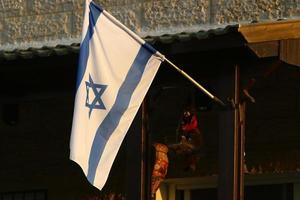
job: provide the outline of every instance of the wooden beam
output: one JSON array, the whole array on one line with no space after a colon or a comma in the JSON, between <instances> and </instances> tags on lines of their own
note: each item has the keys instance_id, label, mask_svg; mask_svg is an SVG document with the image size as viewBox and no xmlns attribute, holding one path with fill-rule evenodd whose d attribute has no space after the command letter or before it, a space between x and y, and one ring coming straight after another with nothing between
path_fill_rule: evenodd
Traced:
<instances>
[{"instance_id":1,"label":"wooden beam","mask_svg":"<svg viewBox=\"0 0 300 200\"><path fill-rule=\"evenodd\" d=\"M279 50L279 41L271 41L269 42L252 43L248 43L247 45L259 58L270 57L278 56Z\"/></svg>"},{"instance_id":2,"label":"wooden beam","mask_svg":"<svg viewBox=\"0 0 300 200\"><path fill-rule=\"evenodd\" d=\"M281 60L289 64L295 65L300 67L300 56L299 58L300 52L300 39L293 39L289 40L284 40L280 41L280 60Z\"/></svg>"},{"instance_id":3,"label":"wooden beam","mask_svg":"<svg viewBox=\"0 0 300 200\"><path fill-rule=\"evenodd\" d=\"M300 38L300 20L283 20L285 21L280 21L263 23L259 23L243 25L240 25L239 30L239 31L244 37L247 41L249 43L254 43L271 41L289 39L295 39Z\"/></svg>"}]
</instances>

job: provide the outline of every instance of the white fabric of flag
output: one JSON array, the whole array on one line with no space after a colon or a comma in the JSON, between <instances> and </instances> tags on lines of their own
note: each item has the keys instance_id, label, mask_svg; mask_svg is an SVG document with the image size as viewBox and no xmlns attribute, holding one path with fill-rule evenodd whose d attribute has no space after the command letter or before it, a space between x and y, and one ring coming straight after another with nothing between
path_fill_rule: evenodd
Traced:
<instances>
[{"instance_id":1,"label":"white fabric of flag","mask_svg":"<svg viewBox=\"0 0 300 200\"><path fill-rule=\"evenodd\" d=\"M78 74L77 78L75 104L70 145L70 159L78 163L87 177L88 181L101 190L107 180L111 167L123 140L158 69L164 58L162 55L100 7L90 0L86 0L85 13L83 25L82 39L80 49Z\"/></svg>"}]
</instances>

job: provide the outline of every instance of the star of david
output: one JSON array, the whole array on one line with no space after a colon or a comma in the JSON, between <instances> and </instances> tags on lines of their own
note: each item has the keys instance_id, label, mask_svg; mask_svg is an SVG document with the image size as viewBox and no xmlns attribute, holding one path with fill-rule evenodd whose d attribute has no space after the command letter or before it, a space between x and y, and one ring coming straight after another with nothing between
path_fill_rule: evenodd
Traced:
<instances>
[{"instance_id":1,"label":"star of david","mask_svg":"<svg viewBox=\"0 0 300 200\"><path fill-rule=\"evenodd\" d=\"M93 110L94 109L103 109L105 110L106 108L102 100L101 99L102 94L103 94L107 87L107 85L98 84L94 83L93 79L92 78L90 74L89 77L89 81L90 82L86 81L86 89L87 91L86 102L85 106L89 108L89 117L90 117ZM90 95L89 95L91 88L94 95L95 96L93 100L91 102Z\"/></svg>"}]
</instances>

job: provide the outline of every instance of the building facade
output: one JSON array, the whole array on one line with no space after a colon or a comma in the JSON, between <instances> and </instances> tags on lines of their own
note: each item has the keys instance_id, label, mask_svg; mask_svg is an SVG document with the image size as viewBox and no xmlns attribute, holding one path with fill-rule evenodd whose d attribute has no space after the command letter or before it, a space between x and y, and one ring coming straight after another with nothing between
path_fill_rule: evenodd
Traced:
<instances>
[{"instance_id":1,"label":"building facade","mask_svg":"<svg viewBox=\"0 0 300 200\"><path fill-rule=\"evenodd\" d=\"M246 146L246 163L248 170L245 180L246 186L246 200L253 198L258 199L256 195L265 190L270 196L260 196L267 199L294 200L299 198L300 179L299 175L300 163L298 141L300 104L299 73L295 65L288 64L290 54L293 60L300 53L299 30L300 0L117 0L95 1L131 29L180 66L224 101L233 97L233 72L236 65L241 65L241 86L244 90L248 81L255 77L258 81L252 92L257 102L250 103L247 111ZM79 166L69 160L69 142L72 118L77 63L83 16L84 0L0 0L0 152L1 159L0 174L0 200L58 200L62 199L79 200L91 200L103 195L87 182ZM182 111L187 102L195 102L199 116L199 125L204 134L206 150L195 172L184 171L184 161L171 150L169 172L157 197L166 200L190 200L202 198L224 200L233 198L224 191L229 190L231 172L226 175L224 169L231 170L232 166L225 159L232 159L230 145L232 141L226 141L227 135L231 137L231 119L226 121L226 109L220 108L202 96L181 76L163 64L148 93L149 109L149 143L158 142L173 143ZM106 195L112 192L131 200L140 199L140 154L141 111L139 112L122 146L112 170L111 177L103 191ZM267 27L287 22L289 33L276 35L278 29ZM149 162L146 170L149 178L153 162ZM240 24L248 26L250 31L238 28ZM258 40L254 35L264 35L263 40ZM148 160L152 159L153 153L148 152ZM261 30L257 25L265 24Z\"/></svg>"},{"instance_id":2,"label":"building facade","mask_svg":"<svg viewBox=\"0 0 300 200\"><path fill-rule=\"evenodd\" d=\"M96 1L128 27L142 37L149 36L157 36L165 34L173 34L181 32L195 32L201 30L208 30L226 26L230 24L245 24L253 22L272 21L282 19L292 19L300 17L300 0L259 0L255 1L249 0L188 0L184 1L174 0L159 0L155 1L145 0L106 0L100 1ZM15 1L7 0L1 0L0 5L0 50L5 50L24 49L32 47L53 46L60 44L69 45L73 43L79 43L81 34L84 0L19 0Z\"/></svg>"}]
</instances>

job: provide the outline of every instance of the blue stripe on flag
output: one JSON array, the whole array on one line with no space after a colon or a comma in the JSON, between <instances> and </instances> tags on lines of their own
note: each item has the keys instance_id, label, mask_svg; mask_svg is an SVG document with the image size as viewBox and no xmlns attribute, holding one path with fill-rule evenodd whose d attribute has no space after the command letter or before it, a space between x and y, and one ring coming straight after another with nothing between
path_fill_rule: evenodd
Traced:
<instances>
[{"instance_id":1,"label":"blue stripe on flag","mask_svg":"<svg viewBox=\"0 0 300 200\"><path fill-rule=\"evenodd\" d=\"M154 54L158 51L150 45L151 44L146 43L145 42L143 46L149 51L153 54Z\"/></svg>"},{"instance_id":2,"label":"blue stripe on flag","mask_svg":"<svg viewBox=\"0 0 300 200\"><path fill-rule=\"evenodd\" d=\"M95 26L98 19L103 10L98 6L92 2L91 2L89 6L90 10L89 15L89 23L88 27L87 32L84 39L81 44L80 48L79 61L79 65L77 75L76 91L77 91L82 80L86 69L88 57L89 57L89 43L91 38L92 38L94 31L94 26Z\"/></svg>"},{"instance_id":3,"label":"blue stripe on flag","mask_svg":"<svg viewBox=\"0 0 300 200\"><path fill-rule=\"evenodd\" d=\"M89 158L89 162L87 178L93 184L94 182L96 171L101 157L107 142L112 134L119 124L121 118L124 113L128 107L131 97L135 89L139 83L142 77L145 68L149 60L153 53L152 51L149 51L148 47L143 45L140 49L130 69L129 70L127 75L118 92L116 100L114 104L109 112L98 128L93 142Z\"/></svg>"}]
</instances>

